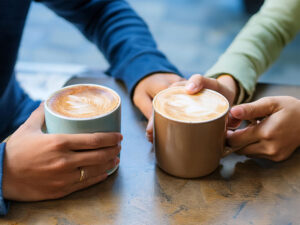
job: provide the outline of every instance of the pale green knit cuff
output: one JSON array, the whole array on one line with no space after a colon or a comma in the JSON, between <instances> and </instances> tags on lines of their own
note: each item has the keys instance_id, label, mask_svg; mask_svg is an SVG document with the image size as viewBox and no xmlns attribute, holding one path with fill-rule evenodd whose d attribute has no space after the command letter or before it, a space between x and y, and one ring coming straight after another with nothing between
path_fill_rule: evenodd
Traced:
<instances>
[{"instance_id":1,"label":"pale green knit cuff","mask_svg":"<svg viewBox=\"0 0 300 225\"><path fill-rule=\"evenodd\" d=\"M253 96L255 89L257 78L255 71L252 67L252 65L246 62L250 62L246 59L246 56L232 54L228 55L224 54L212 68L207 71L205 75L207 77L213 78L217 78L224 74L229 74L238 82L239 86L239 95L236 104L240 104L241 103L250 101Z\"/></svg>"}]
</instances>

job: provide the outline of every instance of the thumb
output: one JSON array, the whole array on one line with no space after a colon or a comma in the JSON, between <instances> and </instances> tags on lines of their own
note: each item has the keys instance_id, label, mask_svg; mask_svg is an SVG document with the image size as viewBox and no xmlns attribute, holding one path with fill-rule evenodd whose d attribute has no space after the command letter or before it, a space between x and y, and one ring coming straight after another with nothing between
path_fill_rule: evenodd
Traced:
<instances>
[{"instance_id":1,"label":"thumb","mask_svg":"<svg viewBox=\"0 0 300 225\"><path fill-rule=\"evenodd\" d=\"M146 130L146 135L148 139L148 141L153 143L153 116L151 116L151 118L149 120Z\"/></svg>"},{"instance_id":2,"label":"thumb","mask_svg":"<svg viewBox=\"0 0 300 225\"><path fill-rule=\"evenodd\" d=\"M237 119L244 120L250 120L270 115L275 112L275 111L277 107L277 103L270 97L265 97L267 98L262 98L254 102L235 106L232 108L230 112L233 117Z\"/></svg>"},{"instance_id":3,"label":"thumb","mask_svg":"<svg viewBox=\"0 0 300 225\"><path fill-rule=\"evenodd\" d=\"M30 129L36 130L40 130L42 127L44 123L45 118L44 111L44 103L41 103L39 107L34 111L32 113L25 123L23 124L28 126L25 126Z\"/></svg>"},{"instance_id":4,"label":"thumb","mask_svg":"<svg viewBox=\"0 0 300 225\"><path fill-rule=\"evenodd\" d=\"M188 94L195 94L202 90L204 88L210 89L214 90L218 92L219 90L219 88L218 81L215 79L205 77L198 74L194 74L187 82L185 87Z\"/></svg>"}]
</instances>

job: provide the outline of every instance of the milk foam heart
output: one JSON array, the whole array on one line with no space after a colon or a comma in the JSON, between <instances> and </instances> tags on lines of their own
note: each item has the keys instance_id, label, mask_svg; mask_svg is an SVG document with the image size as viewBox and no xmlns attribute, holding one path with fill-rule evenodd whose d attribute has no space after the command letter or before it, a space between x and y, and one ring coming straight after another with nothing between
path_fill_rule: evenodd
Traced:
<instances>
[{"instance_id":1,"label":"milk foam heart","mask_svg":"<svg viewBox=\"0 0 300 225\"><path fill-rule=\"evenodd\" d=\"M159 93L155 99L154 106L160 113L168 117L178 120L190 122L202 122L210 120L216 118L225 113L228 109L228 103L224 97L212 91L208 90L204 90L194 95L188 95L183 87L174 87L176 88L171 88Z\"/></svg>"},{"instance_id":2,"label":"milk foam heart","mask_svg":"<svg viewBox=\"0 0 300 225\"><path fill-rule=\"evenodd\" d=\"M112 111L117 107L119 103L119 99L117 95L111 91L107 89L98 86L86 85L79 86L75 86L63 89L52 96L47 102L47 106L54 112L58 114L66 117L77 118L89 118L101 115L108 113Z\"/></svg>"}]
</instances>

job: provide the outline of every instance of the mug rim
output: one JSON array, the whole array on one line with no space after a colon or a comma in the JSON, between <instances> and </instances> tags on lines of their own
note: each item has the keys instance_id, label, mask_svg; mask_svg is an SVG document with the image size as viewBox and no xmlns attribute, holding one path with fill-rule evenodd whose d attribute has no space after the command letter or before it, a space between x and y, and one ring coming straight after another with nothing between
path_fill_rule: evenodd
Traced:
<instances>
[{"instance_id":1,"label":"mug rim","mask_svg":"<svg viewBox=\"0 0 300 225\"><path fill-rule=\"evenodd\" d=\"M225 96L224 96L220 93L211 89L204 88L199 92L206 90L220 96L224 99L227 104L227 109L223 113L216 117L212 119L203 121L189 121L179 120L163 114L164 113L159 112L159 111L155 106L155 101L157 101L158 96L167 91L171 89L181 89L185 87L181 86L178 86L176 87L170 87L159 92L154 98L152 102L152 105L155 113L157 113L163 117L170 120L178 123L189 124L202 124L212 122L217 120L221 118L229 112L230 106L229 102ZM198 91L197 93L199 93Z\"/></svg>"},{"instance_id":2,"label":"mug rim","mask_svg":"<svg viewBox=\"0 0 300 225\"><path fill-rule=\"evenodd\" d=\"M69 85L61 88L55 91L46 98L44 105L45 111L46 111L54 116L59 118L62 119L72 121L87 121L102 118L113 113L120 108L121 102L121 98L119 94L117 92L110 88L102 85L89 83L84 83L86 84L79 84ZM108 90L114 93L117 97L119 101L118 102L117 106L111 111L97 116L85 118L75 118L64 116L54 112L54 111L49 108L47 104L48 100L52 97L57 93L61 91L70 88L75 87L78 86L89 86L100 87L104 89Z\"/></svg>"}]
</instances>

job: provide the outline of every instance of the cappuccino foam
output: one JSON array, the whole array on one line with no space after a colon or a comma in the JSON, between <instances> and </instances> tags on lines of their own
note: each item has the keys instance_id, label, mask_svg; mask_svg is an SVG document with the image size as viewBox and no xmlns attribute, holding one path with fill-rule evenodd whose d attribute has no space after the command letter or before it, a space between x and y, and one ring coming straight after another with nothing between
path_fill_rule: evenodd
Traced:
<instances>
[{"instance_id":1,"label":"cappuccino foam","mask_svg":"<svg viewBox=\"0 0 300 225\"><path fill-rule=\"evenodd\" d=\"M184 87L173 87L175 88L170 88L158 94L155 99L154 106L157 111L163 115L173 119L188 122L202 122L210 120L218 117L225 113L228 109L228 103L224 97L209 90L205 89L200 92L196 94L192 95L187 94Z\"/></svg>"},{"instance_id":2,"label":"cappuccino foam","mask_svg":"<svg viewBox=\"0 0 300 225\"><path fill-rule=\"evenodd\" d=\"M117 95L113 92L108 89L97 86L87 85L79 85L63 89L54 94L47 102L47 106L54 112L58 114L66 117L77 118L89 118L102 115L110 112L114 110L119 104L119 99Z\"/></svg>"}]
</instances>

